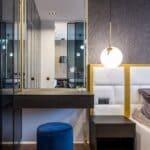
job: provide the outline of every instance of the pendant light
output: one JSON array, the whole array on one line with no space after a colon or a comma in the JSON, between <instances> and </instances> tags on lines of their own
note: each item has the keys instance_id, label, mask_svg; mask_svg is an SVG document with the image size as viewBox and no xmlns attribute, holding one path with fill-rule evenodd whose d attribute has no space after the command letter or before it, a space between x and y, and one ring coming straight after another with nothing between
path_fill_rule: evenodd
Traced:
<instances>
[{"instance_id":1,"label":"pendant light","mask_svg":"<svg viewBox=\"0 0 150 150\"><path fill-rule=\"evenodd\" d=\"M102 52L100 58L101 62L104 67L110 68L114 68L119 66L122 62L123 56L121 50L120 50L116 47L112 47L111 39L112 37L112 27L111 14L112 16L111 11L112 7L111 0L109 0L109 16L110 14L109 19L109 47L105 48Z\"/></svg>"}]
</instances>

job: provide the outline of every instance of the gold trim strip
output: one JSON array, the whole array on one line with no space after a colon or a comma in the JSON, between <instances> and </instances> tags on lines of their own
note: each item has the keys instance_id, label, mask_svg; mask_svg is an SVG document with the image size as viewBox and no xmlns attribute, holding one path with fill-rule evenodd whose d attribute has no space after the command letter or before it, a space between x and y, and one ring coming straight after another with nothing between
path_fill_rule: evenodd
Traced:
<instances>
[{"instance_id":1,"label":"gold trim strip","mask_svg":"<svg viewBox=\"0 0 150 150\"><path fill-rule=\"evenodd\" d=\"M94 67L102 67L102 65L100 64L89 64L88 67L88 91L91 93L93 93L93 81L94 83L93 78L93 71Z\"/></svg>"},{"instance_id":2,"label":"gold trim strip","mask_svg":"<svg viewBox=\"0 0 150 150\"><path fill-rule=\"evenodd\" d=\"M128 119L130 116L130 66L129 65L125 65L124 68L124 114Z\"/></svg>"},{"instance_id":3,"label":"gold trim strip","mask_svg":"<svg viewBox=\"0 0 150 150\"><path fill-rule=\"evenodd\" d=\"M150 67L150 64L127 64L131 67Z\"/></svg>"},{"instance_id":4,"label":"gold trim strip","mask_svg":"<svg viewBox=\"0 0 150 150\"><path fill-rule=\"evenodd\" d=\"M20 19L19 26L19 36L20 34L19 40L20 38L19 47L20 47L19 54L20 54L19 59L19 65L20 79L21 77L21 69L22 71L21 60L22 62L21 56L22 44L21 40L22 42L22 0L20 0L19 3L19 21ZM20 89L22 89L22 79L20 82Z\"/></svg>"},{"instance_id":5,"label":"gold trim strip","mask_svg":"<svg viewBox=\"0 0 150 150\"><path fill-rule=\"evenodd\" d=\"M25 15L26 11L25 13L26 5L26 0L20 0L20 6L19 4L20 10L20 28L19 26L20 30L19 28L20 32L20 71L21 75L20 76L21 80L20 85L21 91L22 91L24 87L23 83L24 85L24 46L25 42L24 44L25 38L24 40L25 36L24 38L25 32L24 34L25 30Z\"/></svg>"},{"instance_id":6,"label":"gold trim strip","mask_svg":"<svg viewBox=\"0 0 150 150\"><path fill-rule=\"evenodd\" d=\"M85 76L86 78L85 83L86 81L85 85L86 84L86 87L88 90L88 86L87 82L88 83L88 69L87 70L88 62L88 23L89 25L88 20L88 0L84 0L85 5L84 3L85 9L85 28L84 26L85 30L85 36L84 43L86 48L85 55L85 68L86 66L85 72Z\"/></svg>"},{"instance_id":7,"label":"gold trim strip","mask_svg":"<svg viewBox=\"0 0 150 150\"><path fill-rule=\"evenodd\" d=\"M20 64L21 62L20 66L20 70L21 76L20 74L21 79L20 86L22 92L23 87L23 83L22 74L23 74L22 69L22 58L23 60L22 55L23 51L22 53L23 49L23 0L20 0Z\"/></svg>"},{"instance_id":8,"label":"gold trim strip","mask_svg":"<svg viewBox=\"0 0 150 150\"><path fill-rule=\"evenodd\" d=\"M21 54L21 82L22 82L21 86L22 84L21 88L23 91L23 61L24 57L23 59L24 47L24 24L23 26L24 22L24 0L22 0L22 7L21 5L22 13L22 21L21 19L22 23L22 28L21 26L22 30L21 28L22 32L21 43L22 43Z\"/></svg>"}]
</instances>

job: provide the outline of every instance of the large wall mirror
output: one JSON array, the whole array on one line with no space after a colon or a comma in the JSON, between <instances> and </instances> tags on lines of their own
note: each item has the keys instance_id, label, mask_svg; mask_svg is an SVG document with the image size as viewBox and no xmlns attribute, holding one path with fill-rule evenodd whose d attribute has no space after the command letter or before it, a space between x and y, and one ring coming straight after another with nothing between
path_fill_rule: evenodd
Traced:
<instances>
[{"instance_id":1,"label":"large wall mirror","mask_svg":"<svg viewBox=\"0 0 150 150\"><path fill-rule=\"evenodd\" d=\"M56 84L57 82L56 88L63 87L72 88L81 87L85 87L85 63L86 65L85 56L85 50L86 52L85 45L85 41L84 43L85 38L84 27L85 27L84 20L81 20L81 21L69 23L68 22L64 23L56 23L55 26L56 27L55 30L55 74Z\"/></svg>"},{"instance_id":2,"label":"large wall mirror","mask_svg":"<svg viewBox=\"0 0 150 150\"><path fill-rule=\"evenodd\" d=\"M0 0L0 148L3 149L7 149L4 143L10 143L9 145L9 149L14 149L13 143L18 143L20 138L21 128L19 124L20 115L18 114L18 110L14 112L13 104L14 100L13 93L14 95L14 89L17 90L20 88L19 64L20 59L19 54L20 49L19 48L20 39L19 32L19 22L20 22L18 10L19 10L19 0Z\"/></svg>"},{"instance_id":3,"label":"large wall mirror","mask_svg":"<svg viewBox=\"0 0 150 150\"><path fill-rule=\"evenodd\" d=\"M32 88L86 88L86 81L87 47L87 40L86 33L87 29L86 25L87 19L87 9L86 11L87 1L85 0L60 0L62 1L54 0L24 0L22 6L20 3L20 7L19 11L22 18L20 21L21 28L20 29L20 51L16 55L20 56L15 62L16 68L20 67L20 71L16 74L20 77L20 82L19 86L21 89ZM18 59L19 63L19 67L18 64Z\"/></svg>"}]
</instances>

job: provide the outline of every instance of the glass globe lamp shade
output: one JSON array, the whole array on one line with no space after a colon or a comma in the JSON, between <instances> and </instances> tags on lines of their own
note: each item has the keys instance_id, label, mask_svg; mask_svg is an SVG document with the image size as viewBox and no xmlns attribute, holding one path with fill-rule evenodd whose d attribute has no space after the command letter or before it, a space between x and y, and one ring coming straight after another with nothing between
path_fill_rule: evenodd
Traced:
<instances>
[{"instance_id":1,"label":"glass globe lamp shade","mask_svg":"<svg viewBox=\"0 0 150 150\"><path fill-rule=\"evenodd\" d=\"M103 66L109 68L113 68L117 67L122 63L123 57L122 53L118 48L114 47L110 48L107 48L102 51L100 58L101 62Z\"/></svg>"}]
</instances>

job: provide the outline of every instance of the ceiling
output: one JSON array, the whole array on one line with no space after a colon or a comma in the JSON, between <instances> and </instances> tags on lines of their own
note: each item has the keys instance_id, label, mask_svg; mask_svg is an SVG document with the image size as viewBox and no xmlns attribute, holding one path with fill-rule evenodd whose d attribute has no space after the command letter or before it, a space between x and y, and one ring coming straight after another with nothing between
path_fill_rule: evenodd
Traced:
<instances>
[{"instance_id":1,"label":"ceiling","mask_svg":"<svg viewBox=\"0 0 150 150\"><path fill-rule=\"evenodd\" d=\"M84 20L84 11L85 13L84 6L84 1L86 0L35 0L35 2L37 6L41 20L45 20L60 21L77 21ZM56 15L49 15L49 12L56 12Z\"/></svg>"}]
</instances>

